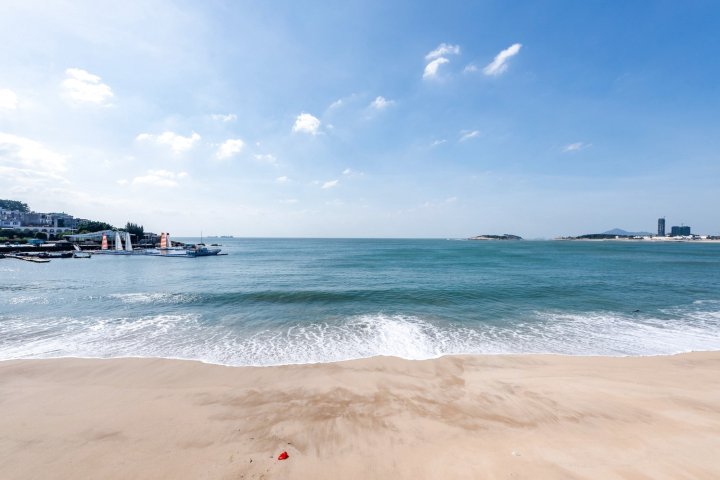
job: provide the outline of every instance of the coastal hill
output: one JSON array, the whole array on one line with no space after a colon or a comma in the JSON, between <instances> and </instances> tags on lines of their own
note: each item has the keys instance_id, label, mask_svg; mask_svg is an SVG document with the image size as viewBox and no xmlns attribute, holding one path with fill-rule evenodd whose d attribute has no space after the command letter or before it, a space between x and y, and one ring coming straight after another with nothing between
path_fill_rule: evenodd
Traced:
<instances>
[{"instance_id":1,"label":"coastal hill","mask_svg":"<svg viewBox=\"0 0 720 480\"><path fill-rule=\"evenodd\" d=\"M472 237L467 240L522 240L522 237L515 235L508 234L498 235L490 235L485 234Z\"/></svg>"}]
</instances>

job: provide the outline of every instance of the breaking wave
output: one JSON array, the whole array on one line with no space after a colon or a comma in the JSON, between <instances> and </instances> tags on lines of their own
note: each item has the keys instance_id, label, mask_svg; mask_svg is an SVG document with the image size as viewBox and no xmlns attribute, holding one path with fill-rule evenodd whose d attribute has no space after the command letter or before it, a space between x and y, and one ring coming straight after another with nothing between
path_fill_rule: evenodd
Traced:
<instances>
[{"instance_id":1,"label":"breaking wave","mask_svg":"<svg viewBox=\"0 0 720 480\"><path fill-rule=\"evenodd\" d=\"M720 350L720 302L702 301L686 306L663 310L656 317L604 312L571 313L548 311L535 312L526 319L489 323L463 324L409 315L365 314L320 322L287 324L269 328L250 327L239 320L227 319L211 322L196 313L160 314L136 317L80 318L61 317L36 319L0 317L0 359L72 357L156 357L189 359L228 365L275 365L332 362L383 355L414 359L425 359L454 354L507 354L540 353L611 356L672 354L690 351ZM122 296L123 301L132 302L159 301L151 296ZM169 302L180 301L176 296L160 297Z\"/></svg>"}]
</instances>

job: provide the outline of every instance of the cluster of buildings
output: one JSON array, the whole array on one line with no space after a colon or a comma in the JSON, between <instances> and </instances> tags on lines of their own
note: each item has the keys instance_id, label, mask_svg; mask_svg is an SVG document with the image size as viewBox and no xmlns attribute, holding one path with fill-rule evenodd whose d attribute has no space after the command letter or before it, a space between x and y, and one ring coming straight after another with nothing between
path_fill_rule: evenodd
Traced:
<instances>
[{"instance_id":1,"label":"cluster of buildings","mask_svg":"<svg viewBox=\"0 0 720 480\"><path fill-rule=\"evenodd\" d=\"M90 220L75 217L65 213L50 213L28 212L17 210L12 210L0 207L0 231L5 229L14 230L30 231L34 233L41 232L47 234L49 239L51 235L56 236L67 233L72 234L65 237L68 241L85 244L95 244L100 245L103 235L107 237L112 247L115 237L115 230L106 230L83 234L74 234L83 222L89 224ZM160 235L150 232L144 232L143 238L135 238L136 245L148 247L157 244L160 240Z\"/></svg>"},{"instance_id":2,"label":"cluster of buildings","mask_svg":"<svg viewBox=\"0 0 720 480\"><path fill-rule=\"evenodd\" d=\"M671 228L669 236L673 237L684 236L691 236L691 226L680 225L682 226L671 226ZM664 217L658 219L658 231L657 235L660 237L666 237L666 221Z\"/></svg>"},{"instance_id":3,"label":"cluster of buildings","mask_svg":"<svg viewBox=\"0 0 720 480\"><path fill-rule=\"evenodd\" d=\"M64 213L49 213L27 212L16 210L11 210L0 208L0 229L8 229L29 230L35 232L41 232L51 235L55 235L72 231L77 228L77 224L88 220L72 217L74 216Z\"/></svg>"}]
</instances>

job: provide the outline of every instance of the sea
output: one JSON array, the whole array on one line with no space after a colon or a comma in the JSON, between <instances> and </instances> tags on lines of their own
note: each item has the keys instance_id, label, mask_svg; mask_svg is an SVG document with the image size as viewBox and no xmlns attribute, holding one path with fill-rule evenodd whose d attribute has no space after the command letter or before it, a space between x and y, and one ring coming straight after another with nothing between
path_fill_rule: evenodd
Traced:
<instances>
[{"instance_id":1,"label":"sea","mask_svg":"<svg viewBox=\"0 0 720 480\"><path fill-rule=\"evenodd\" d=\"M538 354L644 356L720 349L720 244L562 241L475 241L444 239L315 239L205 238L206 243L219 243L226 256L195 258L96 255L89 259L56 259L45 265L0 258L0 360L69 357L155 357L189 359L224 365L257 366L330 362L384 355L418 360L454 354Z\"/></svg>"}]
</instances>

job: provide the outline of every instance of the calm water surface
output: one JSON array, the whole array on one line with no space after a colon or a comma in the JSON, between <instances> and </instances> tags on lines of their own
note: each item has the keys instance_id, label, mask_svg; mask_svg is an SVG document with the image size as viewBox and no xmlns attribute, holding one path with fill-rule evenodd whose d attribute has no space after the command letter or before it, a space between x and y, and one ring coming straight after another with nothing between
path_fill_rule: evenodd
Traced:
<instances>
[{"instance_id":1,"label":"calm water surface","mask_svg":"<svg viewBox=\"0 0 720 480\"><path fill-rule=\"evenodd\" d=\"M720 244L653 244L610 242L479 242L446 240L210 239L222 244L228 256L191 259L97 256L89 260L56 260L44 265L8 259L0 260L0 359L74 356L89 357L147 356L194 359L233 365L262 365L334 361L378 355L392 355L415 359L466 353L544 353L622 355L645 355L720 349Z\"/></svg>"}]
</instances>

